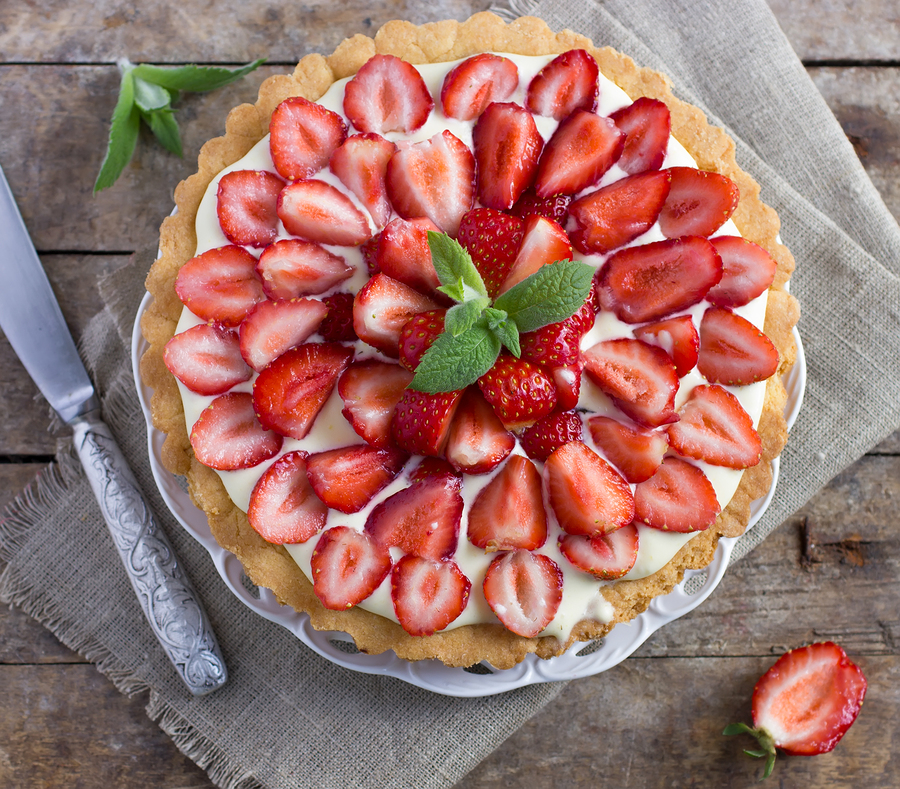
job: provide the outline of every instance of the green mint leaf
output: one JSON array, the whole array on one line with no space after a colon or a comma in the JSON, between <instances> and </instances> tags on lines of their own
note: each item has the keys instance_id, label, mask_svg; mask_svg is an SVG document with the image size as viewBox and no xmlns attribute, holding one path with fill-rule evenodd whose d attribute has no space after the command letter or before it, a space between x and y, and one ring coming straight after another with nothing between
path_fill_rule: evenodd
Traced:
<instances>
[{"instance_id":1,"label":"green mint leaf","mask_svg":"<svg viewBox=\"0 0 900 789\"><path fill-rule=\"evenodd\" d=\"M155 84L142 79L138 77L134 77L134 100L136 105L144 112L150 112L165 109L171 107L172 97L168 90Z\"/></svg>"},{"instance_id":2,"label":"green mint leaf","mask_svg":"<svg viewBox=\"0 0 900 789\"><path fill-rule=\"evenodd\" d=\"M489 308L484 311L485 319L489 328L503 345L517 358L521 356L521 351L519 335L519 330L515 322L509 318L504 311L493 308Z\"/></svg>"},{"instance_id":3,"label":"green mint leaf","mask_svg":"<svg viewBox=\"0 0 900 789\"><path fill-rule=\"evenodd\" d=\"M444 331L456 338L474 326L484 311L488 303L487 297L482 297L452 306L445 315Z\"/></svg>"},{"instance_id":4,"label":"green mint leaf","mask_svg":"<svg viewBox=\"0 0 900 789\"><path fill-rule=\"evenodd\" d=\"M441 291L458 301L466 301L475 296L487 297L487 291L482 278L467 251L455 240L444 234L428 231L427 236L433 264L442 286Z\"/></svg>"},{"instance_id":5,"label":"green mint leaf","mask_svg":"<svg viewBox=\"0 0 900 789\"><path fill-rule=\"evenodd\" d=\"M140 124L140 115L135 103L133 68L129 64L123 67L119 96L111 121L106 154L93 188L94 194L113 185L131 159L136 145Z\"/></svg>"},{"instance_id":6,"label":"green mint leaf","mask_svg":"<svg viewBox=\"0 0 900 789\"><path fill-rule=\"evenodd\" d=\"M165 149L181 158L183 154L180 131L172 109L161 109L150 113L142 113L142 118L148 125L156 138Z\"/></svg>"},{"instance_id":7,"label":"green mint leaf","mask_svg":"<svg viewBox=\"0 0 900 789\"><path fill-rule=\"evenodd\" d=\"M227 85L250 73L264 63L266 59L260 59L234 70L218 67L203 67L195 65L188 65L181 67L161 67L143 64L134 67L134 75L145 81L170 90L196 92L207 92Z\"/></svg>"},{"instance_id":8,"label":"green mint leaf","mask_svg":"<svg viewBox=\"0 0 900 789\"><path fill-rule=\"evenodd\" d=\"M459 302L463 302L466 296L465 285L461 277L454 282L439 286L435 289L442 293L443 293L455 301Z\"/></svg>"},{"instance_id":9,"label":"green mint leaf","mask_svg":"<svg viewBox=\"0 0 900 789\"><path fill-rule=\"evenodd\" d=\"M422 357L409 387L415 390L430 393L455 391L474 383L493 366L500 352L500 340L480 321L456 338L446 332L440 335Z\"/></svg>"},{"instance_id":10,"label":"green mint leaf","mask_svg":"<svg viewBox=\"0 0 900 789\"><path fill-rule=\"evenodd\" d=\"M521 332L533 331L544 326L564 320L572 315L582 306L590 291L595 269L590 265L576 261L564 260L540 267L536 272L495 299L494 308L505 310Z\"/></svg>"}]
</instances>

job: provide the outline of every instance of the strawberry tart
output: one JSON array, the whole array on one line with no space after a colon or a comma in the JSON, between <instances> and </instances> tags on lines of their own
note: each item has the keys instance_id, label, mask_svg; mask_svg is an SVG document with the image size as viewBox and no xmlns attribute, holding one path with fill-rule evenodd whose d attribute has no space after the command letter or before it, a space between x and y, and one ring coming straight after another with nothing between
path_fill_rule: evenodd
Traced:
<instances>
[{"instance_id":1,"label":"strawberry tart","mask_svg":"<svg viewBox=\"0 0 900 789\"><path fill-rule=\"evenodd\" d=\"M167 434L163 460L173 473L184 474L220 545L238 556L251 579L310 617L315 628L348 632L363 652L394 650L401 658L511 667L531 653L547 658L633 618L680 580L685 569L707 566L720 536L739 536L747 526L750 502L766 493L772 480L770 463L785 443L783 375L793 362L797 303L785 290L794 262L777 239L778 217L758 199L759 188L735 163L733 143L698 110L673 97L666 78L568 31L556 34L534 17L507 24L489 13L461 23L388 24L376 36L347 39L331 56L307 55L291 75L267 79L256 102L230 113L225 135L204 145L197 173L176 189L177 212L162 224L161 253L146 282L154 298L141 323L150 347L142 361L156 426Z\"/></svg>"}]
</instances>

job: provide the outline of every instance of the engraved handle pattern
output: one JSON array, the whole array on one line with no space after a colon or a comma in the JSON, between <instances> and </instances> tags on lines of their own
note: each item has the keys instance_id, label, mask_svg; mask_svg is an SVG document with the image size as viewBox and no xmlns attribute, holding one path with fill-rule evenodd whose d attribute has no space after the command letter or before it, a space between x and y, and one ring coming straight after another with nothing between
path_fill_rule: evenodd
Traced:
<instances>
[{"instance_id":1,"label":"engraved handle pattern","mask_svg":"<svg viewBox=\"0 0 900 789\"><path fill-rule=\"evenodd\" d=\"M138 600L154 633L181 677L194 695L203 695L221 686L227 680L227 670L219 647L207 617L165 534L158 525L140 491L136 481L108 427L96 415L91 414L73 421L75 445Z\"/></svg>"}]
</instances>

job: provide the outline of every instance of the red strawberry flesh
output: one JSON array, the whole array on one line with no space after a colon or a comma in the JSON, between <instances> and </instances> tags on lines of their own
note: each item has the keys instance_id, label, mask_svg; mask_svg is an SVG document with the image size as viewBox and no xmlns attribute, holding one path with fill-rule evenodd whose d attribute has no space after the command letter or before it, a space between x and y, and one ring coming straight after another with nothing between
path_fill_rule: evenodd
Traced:
<instances>
[{"instance_id":1,"label":"red strawberry flesh","mask_svg":"<svg viewBox=\"0 0 900 789\"><path fill-rule=\"evenodd\" d=\"M382 134L389 132L409 133L421 127L428 119L434 104L432 97L418 71L411 65L392 55L378 54L369 59L346 85L343 103L344 112L358 131Z\"/></svg>"},{"instance_id":2,"label":"red strawberry flesh","mask_svg":"<svg viewBox=\"0 0 900 789\"><path fill-rule=\"evenodd\" d=\"M639 536L636 524L630 523L610 533L592 536L564 534L559 539L560 550L572 565L602 581L615 580L624 576L630 571L636 562L639 545Z\"/></svg>"},{"instance_id":3,"label":"red strawberry flesh","mask_svg":"<svg viewBox=\"0 0 900 789\"><path fill-rule=\"evenodd\" d=\"M699 468L679 458L665 457L657 472L649 480L637 484L634 491L635 519L660 530L684 533L705 530L714 523L720 509L712 484Z\"/></svg>"},{"instance_id":4,"label":"red strawberry flesh","mask_svg":"<svg viewBox=\"0 0 900 789\"><path fill-rule=\"evenodd\" d=\"M286 351L306 341L317 328L327 313L327 306L316 299L293 299L289 301L266 301L259 303L240 326L240 352L247 364L258 372Z\"/></svg>"},{"instance_id":5,"label":"red strawberry flesh","mask_svg":"<svg viewBox=\"0 0 900 789\"><path fill-rule=\"evenodd\" d=\"M317 243L345 246L359 246L371 236L368 220L350 199L336 188L325 182L315 179L297 180L284 188L278 197L277 215L288 232L303 239Z\"/></svg>"},{"instance_id":6,"label":"red strawberry flesh","mask_svg":"<svg viewBox=\"0 0 900 789\"><path fill-rule=\"evenodd\" d=\"M412 377L411 373L395 364L370 359L351 363L338 380L338 392L344 402L342 413L356 432L375 448L386 448L392 444L390 429L395 408Z\"/></svg>"},{"instance_id":7,"label":"red strawberry flesh","mask_svg":"<svg viewBox=\"0 0 900 789\"><path fill-rule=\"evenodd\" d=\"M239 337L236 333L217 324L200 324L174 336L165 346L163 358L169 371L190 390L202 395L212 395L223 394L235 385L249 379L253 373L241 357Z\"/></svg>"},{"instance_id":8,"label":"red strawberry flesh","mask_svg":"<svg viewBox=\"0 0 900 789\"><path fill-rule=\"evenodd\" d=\"M598 84L599 69L595 59L583 49L564 52L542 68L529 85L526 100L526 107L533 113L562 120L578 109L591 111L595 108L599 91Z\"/></svg>"},{"instance_id":9,"label":"red strawberry flesh","mask_svg":"<svg viewBox=\"0 0 900 789\"><path fill-rule=\"evenodd\" d=\"M711 307L705 312L700 324L698 370L709 382L740 386L767 379L775 373L778 367L779 355L771 340L759 329L744 318L723 307Z\"/></svg>"},{"instance_id":10,"label":"red strawberry flesh","mask_svg":"<svg viewBox=\"0 0 900 789\"><path fill-rule=\"evenodd\" d=\"M393 480L403 467L408 457L404 452L395 448L380 449L363 444L330 450L310 455L307 464L307 473L310 484L315 493L329 508L345 513L357 512L367 505L375 495Z\"/></svg>"},{"instance_id":11,"label":"red strawberry flesh","mask_svg":"<svg viewBox=\"0 0 900 789\"><path fill-rule=\"evenodd\" d=\"M391 574L391 597L398 621L409 634L415 636L428 636L444 629L462 614L468 602L471 583L454 561L441 561L408 555L403 557L395 564Z\"/></svg>"},{"instance_id":12,"label":"red strawberry flesh","mask_svg":"<svg viewBox=\"0 0 900 789\"><path fill-rule=\"evenodd\" d=\"M515 438L503 425L477 387L470 387L465 390L451 422L445 452L447 458L456 470L470 474L482 474L493 470L510 454L516 443Z\"/></svg>"},{"instance_id":13,"label":"red strawberry flesh","mask_svg":"<svg viewBox=\"0 0 900 789\"><path fill-rule=\"evenodd\" d=\"M294 544L306 542L321 530L326 524L328 508L315 494L307 478L306 452L296 451L282 456L261 476L252 493L247 513L250 524L266 541L276 544Z\"/></svg>"},{"instance_id":14,"label":"red strawberry flesh","mask_svg":"<svg viewBox=\"0 0 900 789\"><path fill-rule=\"evenodd\" d=\"M301 97L292 97L285 100L273 111L269 125L270 135L270 149L274 165L279 174L286 179L293 180L309 178L327 165L332 154L345 139L347 130L342 117L320 105Z\"/></svg>"},{"instance_id":15,"label":"red strawberry flesh","mask_svg":"<svg viewBox=\"0 0 900 789\"><path fill-rule=\"evenodd\" d=\"M563 575L557 564L547 556L524 550L516 550L511 552L498 554L491 562L483 580L483 591L488 604L503 624L512 632L527 638L535 637L547 626L556 614L562 599Z\"/></svg>"},{"instance_id":16,"label":"red strawberry flesh","mask_svg":"<svg viewBox=\"0 0 900 789\"><path fill-rule=\"evenodd\" d=\"M518 70L514 62L508 58L489 53L481 53L465 60L449 71L443 81L440 96L444 114L452 118L465 121L473 120L483 113L492 102L502 102L507 100L515 90L519 81Z\"/></svg>"},{"instance_id":17,"label":"red strawberry flesh","mask_svg":"<svg viewBox=\"0 0 900 789\"><path fill-rule=\"evenodd\" d=\"M215 470L228 471L253 467L277 454L282 446L282 436L262 426L254 411L253 399L249 393L232 393L218 396L203 412L191 430L190 442L198 461Z\"/></svg>"},{"instance_id":18,"label":"red strawberry flesh","mask_svg":"<svg viewBox=\"0 0 900 789\"><path fill-rule=\"evenodd\" d=\"M314 592L326 608L334 610L346 610L368 598L381 584L390 572L392 564L388 550L363 533L346 526L336 526L325 531L319 540L311 558L311 567Z\"/></svg>"},{"instance_id":19,"label":"red strawberry flesh","mask_svg":"<svg viewBox=\"0 0 900 789\"><path fill-rule=\"evenodd\" d=\"M219 179L217 190L217 215L221 229L230 242L237 245L263 247L275 240L277 233L277 204L285 182L276 175L267 171L238 170L227 173Z\"/></svg>"},{"instance_id":20,"label":"red strawberry flesh","mask_svg":"<svg viewBox=\"0 0 900 789\"><path fill-rule=\"evenodd\" d=\"M368 133L350 136L332 155L329 164L331 170L368 210L376 226L380 228L384 227L390 219L391 207L387 197L385 180L388 162L396 150L396 145L377 134Z\"/></svg>"},{"instance_id":21,"label":"red strawberry flesh","mask_svg":"<svg viewBox=\"0 0 900 789\"><path fill-rule=\"evenodd\" d=\"M671 122L669 109L663 102L647 97L640 97L631 104L616 111L610 116L620 130L626 134L625 147L617 164L626 172L632 174L659 169L663 164L668 146Z\"/></svg>"},{"instance_id":22,"label":"red strawberry flesh","mask_svg":"<svg viewBox=\"0 0 900 789\"><path fill-rule=\"evenodd\" d=\"M660 229L668 239L691 235L708 237L717 231L732 215L738 204L740 196L736 184L725 176L718 173L700 170L690 167L675 167L669 169L672 179L668 197L659 218Z\"/></svg>"},{"instance_id":23,"label":"red strawberry flesh","mask_svg":"<svg viewBox=\"0 0 900 789\"><path fill-rule=\"evenodd\" d=\"M237 327L252 310L257 303L265 299L265 292L256 271L256 258L241 247L233 245L209 250L189 260L178 272L175 283L175 291L182 303L192 312L205 321L214 321L231 328Z\"/></svg>"}]
</instances>

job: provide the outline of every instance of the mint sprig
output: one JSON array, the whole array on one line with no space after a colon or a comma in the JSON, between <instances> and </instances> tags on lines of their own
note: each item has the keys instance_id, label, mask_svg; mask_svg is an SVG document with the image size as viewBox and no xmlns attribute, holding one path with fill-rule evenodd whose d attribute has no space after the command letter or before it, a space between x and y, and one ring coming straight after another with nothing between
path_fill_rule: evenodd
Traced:
<instances>
[{"instance_id":1,"label":"mint sprig","mask_svg":"<svg viewBox=\"0 0 900 789\"><path fill-rule=\"evenodd\" d=\"M474 383L492 367L504 346L518 359L521 352L519 335L565 320L582 307L589 293L595 268L577 261L564 260L543 266L527 278L499 296L492 305L482 278L468 252L455 240L443 234L428 232L428 241L435 269L442 285L437 289L457 302L446 313L444 330L422 357L409 387L430 394L457 390Z\"/></svg>"},{"instance_id":2,"label":"mint sprig","mask_svg":"<svg viewBox=\"0 0 900 789\"><path fill-rule=\"evenodd\" d=\"M119 97L111 121L106 154L93 188L94 194L113 185L132 158L136 145L141 122L146 123L156 138L165 149L179 156L183 155L180 132L172 106L182 91L207 92L234 82L257 68L265 59L261 59L234 70L217 67L205 67L190 65L174 68L163 68L146 64L133 64L126 59L119 62L121 77Z\"/></svg>"}]
</instances>

